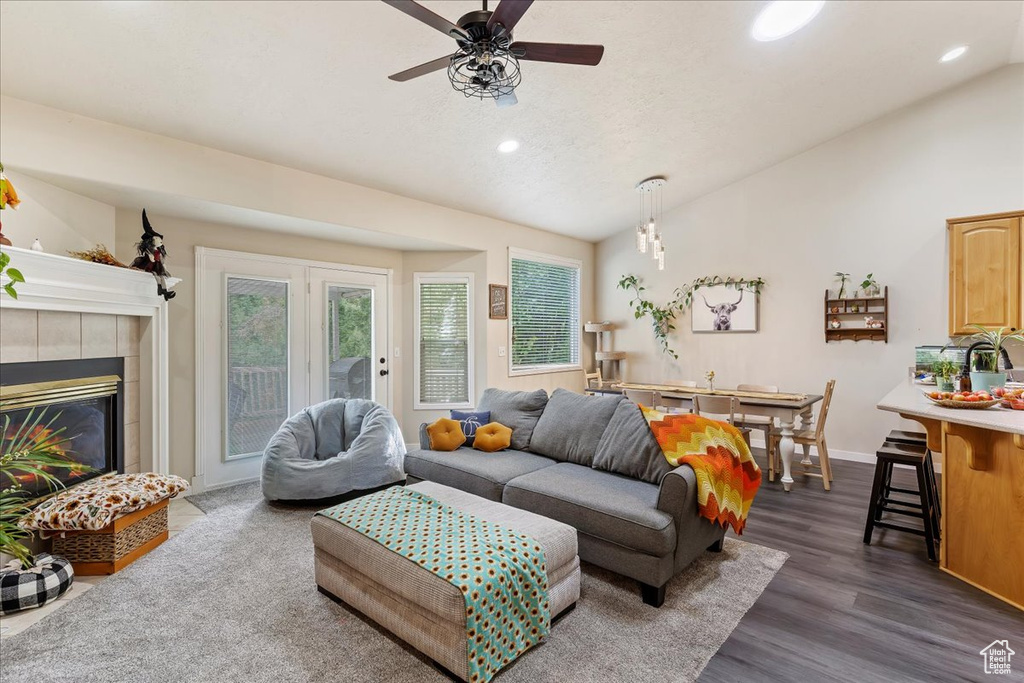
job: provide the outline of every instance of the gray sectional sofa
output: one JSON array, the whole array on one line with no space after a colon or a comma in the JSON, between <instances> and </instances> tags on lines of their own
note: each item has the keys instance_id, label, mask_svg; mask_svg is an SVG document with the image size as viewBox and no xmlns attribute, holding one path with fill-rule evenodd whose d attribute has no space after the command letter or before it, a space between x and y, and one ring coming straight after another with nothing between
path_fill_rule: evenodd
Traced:
<instances>
[{"instance_id":1,"label":"gray sectional sofa","mask_svg":"<svg viewBox=\"0 0 1024 683\"><path fill-rule=\"evenodd\" d=\"M405 466L409 483L430 480L570 524L578 530L579 558L639 581L644 602L659 608L664 600L666 583L706 550L721 551L725 529L697 515L696 476L689 466L674 468L667 462L637 406L621 397L591 397L557 389L549 398L545 392L513 392L487 388L477 410L490 410L492 420L513 428L511 449L491 454L465 447L451 452L431 451L424 426L420 429L421 448L406 453Z\"/></svg>"}]
</instances>

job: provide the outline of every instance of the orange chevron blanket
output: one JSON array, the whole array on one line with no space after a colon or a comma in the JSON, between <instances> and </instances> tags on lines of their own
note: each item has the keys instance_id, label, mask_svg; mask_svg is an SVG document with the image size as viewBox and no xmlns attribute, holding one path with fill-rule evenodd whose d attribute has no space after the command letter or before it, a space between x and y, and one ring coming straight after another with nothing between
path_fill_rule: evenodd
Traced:
<instances>
[{"instance_id":1,"label":"orange chevron blanket","mask_svg":"<svg viewBox=\"0 0 1024 683\"><path fill-rule=\"evenodd\" d=\"M651 408L639 406L668 461L674 466L687 464L695 471L698 488L698 508L702 516L723 526L731 525L737 534L741 534L752 503L761 482L762 475L740 431L728 423L716 421L692 414L666 414Z\"/></svg>"}]
</instances>

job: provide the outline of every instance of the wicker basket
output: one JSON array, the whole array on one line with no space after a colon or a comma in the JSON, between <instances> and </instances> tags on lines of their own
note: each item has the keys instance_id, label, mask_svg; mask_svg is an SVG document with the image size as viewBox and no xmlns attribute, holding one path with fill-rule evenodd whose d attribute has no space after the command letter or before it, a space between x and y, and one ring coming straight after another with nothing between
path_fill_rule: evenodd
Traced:
<instances>
[{"instance_id":1,"label":"wicker basket","mask_svg":"<svg viewBox=\"0 0 1024 683\"><path fill-rule=\"evenodd\" d=\"M154 505L116 519L110 524L102 529L94 531L73 531L63 532L53 537L53 553L64 557L71 561L77 575L95 575L115 573L162 543L168 538L167 499Z\"/></svg>"}]
</instances>

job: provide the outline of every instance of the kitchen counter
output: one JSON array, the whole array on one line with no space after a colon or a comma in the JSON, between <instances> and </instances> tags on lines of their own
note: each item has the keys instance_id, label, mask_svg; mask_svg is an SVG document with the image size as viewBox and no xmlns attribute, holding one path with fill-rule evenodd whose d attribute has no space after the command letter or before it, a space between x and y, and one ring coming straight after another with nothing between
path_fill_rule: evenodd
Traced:
<instances>
[{"instance_id":1,"label":"kitchen counter","mask_svg":"<svg viewBox=\"0 0 1024 683\"><path fill-rule=\"evenodd\" d=\"M915 384L908 380L898 385L877 404L877 409L899 413L909 419L924 418L941 422L946 422L1020 435L1024 435L1024 411L1014 411L997 406L986 409L959 409L942 407L933 403L923 395L925 391L934 391L935 387Z\"/></svg>"},{"instance_id":2,"label":"kitchen counter","mask_svg":"<svg viewBox=\"0 0 1024 683\"><path fill-rule=\"evenodd\" d=\"M928 447L935 453L942 452L943 460L940 487L941 513L940 569L1023 610L1024 601L1024 536L1019 530L1024 528L1024 412L995 407L975 410L946 408L933 404L923 395L921 386L905 380L877 404L878 409L897 413L922 425L927 433Z\"/></svg>"}]
</instances>

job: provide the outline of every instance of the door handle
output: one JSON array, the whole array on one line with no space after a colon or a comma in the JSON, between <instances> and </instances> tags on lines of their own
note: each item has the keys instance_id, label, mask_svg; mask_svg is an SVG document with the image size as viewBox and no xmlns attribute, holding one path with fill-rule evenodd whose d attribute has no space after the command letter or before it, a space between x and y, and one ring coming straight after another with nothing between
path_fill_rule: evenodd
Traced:
<instances>
[{"instance_id":1,"label":"door handle","mask_svg":"<svg viewBox=\"0 0 1024 683\"><path fill-rule=\"evenodd\" d=\"M382 369L379 371L379 375L383 377L384 376L388 375L388 370L384 369Z\"/></svg>"}]
</instances>

